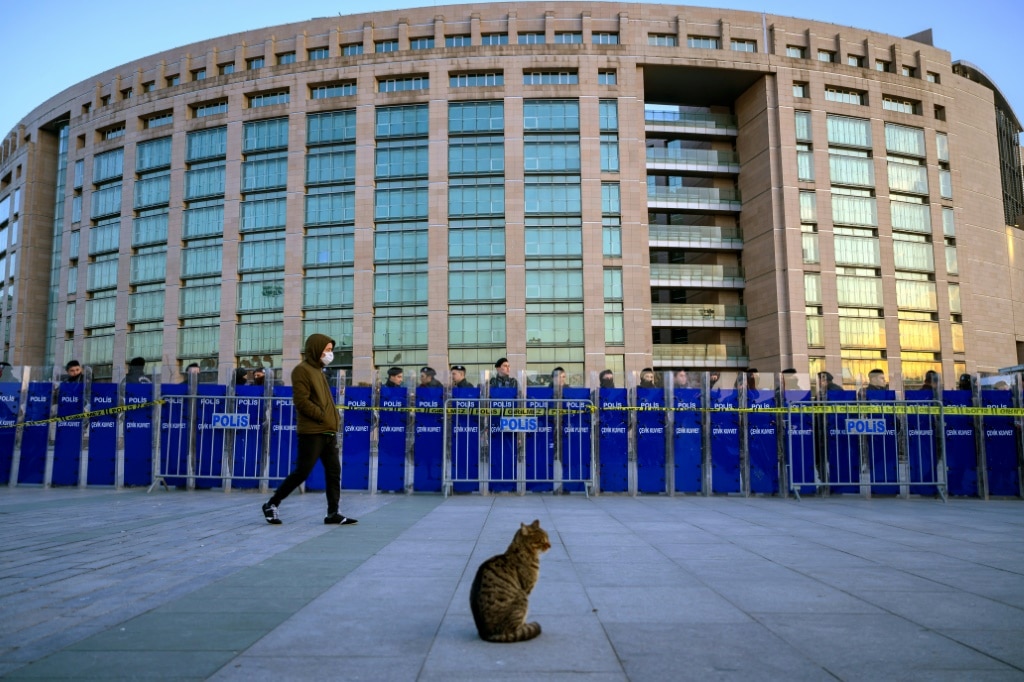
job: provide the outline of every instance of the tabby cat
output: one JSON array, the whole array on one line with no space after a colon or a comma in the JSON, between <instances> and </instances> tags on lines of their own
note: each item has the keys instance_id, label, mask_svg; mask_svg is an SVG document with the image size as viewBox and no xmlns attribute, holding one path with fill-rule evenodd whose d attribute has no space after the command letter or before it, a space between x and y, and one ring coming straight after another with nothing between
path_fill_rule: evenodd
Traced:
<instances>
[{"instance_id":1,"label":"tabby cat","mask_svg":"<svg viewBox=\"0 0 1024 682\"><path fill-rule=\"evenodd\" d=\"M548 534L539 526L539 519L529 525L521 524L506 552L488 559L478 569L470 593L470 605L479 635L484 640L494 642L517 642L532 639L541 633L541 626L535 622L527 623L528 597L539 577L539 555L551 548Z\"/></svg>"}]
</instances>

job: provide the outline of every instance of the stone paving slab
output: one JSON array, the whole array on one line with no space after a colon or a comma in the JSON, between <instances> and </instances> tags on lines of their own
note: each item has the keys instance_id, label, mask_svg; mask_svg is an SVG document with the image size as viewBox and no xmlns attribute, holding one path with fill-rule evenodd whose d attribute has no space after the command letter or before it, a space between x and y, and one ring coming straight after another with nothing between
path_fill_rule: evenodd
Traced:
<instances>
[{"instance_id":1,"label":"stone paving slab","mask_svg":"<svg viewBox=\"0 0 1024 682\"><path fill-rule=\"evenodd\" d=\"M10 679L317 680L608 680L831 679L1024 680L1024 501L832 498L795 501L776 498L542 495L457 496L344 494L342 512L361 519L356 527L323 526L323 494L294 495L281 506L283 526L268 526L258 509L265 497L253 492L67 490L18 487L0 490L0 613L0 676ZM531 601L531 617L544 627L539 639L512 645L487 644L477 637L468 608L469 588L478 564L505 548L519 523L537 518L553 539Z\"/></svg>"}]
</instances>

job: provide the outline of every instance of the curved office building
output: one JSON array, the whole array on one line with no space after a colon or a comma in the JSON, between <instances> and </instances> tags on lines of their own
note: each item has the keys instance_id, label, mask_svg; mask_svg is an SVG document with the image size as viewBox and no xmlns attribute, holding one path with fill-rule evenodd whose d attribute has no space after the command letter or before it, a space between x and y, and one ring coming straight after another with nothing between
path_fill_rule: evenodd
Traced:
<instances>
[{"instance_id":1,"label":"curved office building","mask_svg":"<svg viewBox=\"0 0 1024 682\"><path fill-rule=\"evenodd\" d=\"M37 105L0 143L0 262L3 268L2 357L15 364L58 366L72 357L92 366L96 378L120 378L127 358L142 356L169 380L193 361L224 379L237 366L292 367L308 333L322 331L337 340L335 365L368 382L381 367L462 364L474 372L507 355L514 370L545 372L560 364L571 374L658 368L830 371L851 385L877 366L911 384L932 368L947 376L1017 364L1024 339L1024 274L1014 254L1024 253L1018 119L983 71L932 45L930 33L906 38L783 16L657 4L526 2L456 5L316 19L216 38L145 57L97 75Z\"/></svg>"}]
</instances>

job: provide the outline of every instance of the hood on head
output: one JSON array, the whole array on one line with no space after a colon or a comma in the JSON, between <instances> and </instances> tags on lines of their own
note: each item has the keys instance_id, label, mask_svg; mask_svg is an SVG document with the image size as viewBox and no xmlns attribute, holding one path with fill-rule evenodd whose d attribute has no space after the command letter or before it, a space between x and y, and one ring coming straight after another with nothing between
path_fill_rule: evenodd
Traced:
<instances>
[{"instance_id":1,"label":"hood on head","mask_svg":"<svg viewBox=\"0 0 1024 682\"><path fill-rule=\"evenodd\" d=\"M321 367L320 359L327 345L336 343L331 338L323 334L315 333L308 337L305 344L303 361L312 364L317 367Z\"/></svg>"}]
</instances>

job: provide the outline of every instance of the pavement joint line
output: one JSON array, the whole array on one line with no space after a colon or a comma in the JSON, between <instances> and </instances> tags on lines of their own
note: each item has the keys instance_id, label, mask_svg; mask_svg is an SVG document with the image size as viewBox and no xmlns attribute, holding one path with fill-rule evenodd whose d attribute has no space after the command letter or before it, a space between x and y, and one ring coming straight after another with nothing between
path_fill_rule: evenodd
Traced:
<instances>
[{"instance_id":1,"label":"pavement joint line","mask_svg":"<svg viewBox=\"0 0 1024 682\"><path fill-rule=\"evenodd\" d=\"M201 618L189 631L190 636L198 628L206 630L199 639L224 637L224 629L214 616L215 600L199 612L175 612L175 605L192 598L195 593L229 585L249 585L259 581L251 579L274 570L274 564L293 563L292 553L306 553L306 564L328 565L338 570L335 575L315 580L310 591L281 599L290 603L286 613L276 613L269 617L256 605L255 612L266 616L258 627L239 629L252 635L232 642L233 646L201 650L210 667L205 674L211 675L283 622L328 590L444 501L440 496L402 496L364 515L358 526L334 528L287 548L255 565L242 568L213 582L52 653L48 656L6 673L6 679L35 679L52 675L60 676L88 670L88 660L108 654L128 652L163 654L171 652L196 652L196 642L189 640L176 649L174 642L166 642L157 647L147 646L145 639L154 635L154 626L132 631L133 623L146 625L149 620L157 620L155 631L160 637L173 638L176 633L161 631L159 626L171 616L190 615ZM376 532L372 542L338 543L339 535L350 536L363 530ZM115 669L105 667L105 674L114 679L118 676ZM253 595L257 601L261 593L254 588ZM378 519L384 521L379 527L373 522ZM104 646L104 640L118 640ZM272 587L266 596L276 594ZM316 556L315 562L309 558L309 553ZM268 528L272 533L279 528Z\"/></svg>"}]
</instances>

